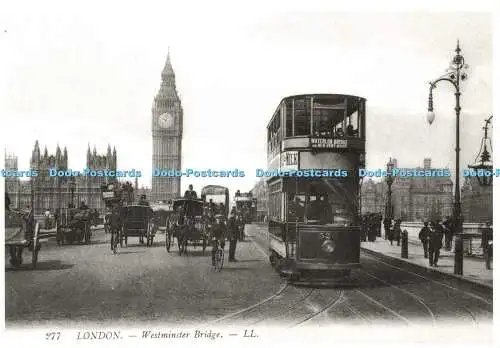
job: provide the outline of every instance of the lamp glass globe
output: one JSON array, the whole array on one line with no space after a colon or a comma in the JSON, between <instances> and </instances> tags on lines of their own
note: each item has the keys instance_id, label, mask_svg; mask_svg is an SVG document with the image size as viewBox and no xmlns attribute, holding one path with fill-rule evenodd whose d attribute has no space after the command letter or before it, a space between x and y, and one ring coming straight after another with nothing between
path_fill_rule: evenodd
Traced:
<instances>
[{"instance_id":1,"label":"lamp glass globe","mask_svg":"<svg viewBox=\"0 0 500 348\"><path fill-rule=\"evenodd\" d=\"M427 116L427 120L430 125L432 125L433 122L435 118L435 113L432 111L428 111Z\"/></svg>"}]
</instances>

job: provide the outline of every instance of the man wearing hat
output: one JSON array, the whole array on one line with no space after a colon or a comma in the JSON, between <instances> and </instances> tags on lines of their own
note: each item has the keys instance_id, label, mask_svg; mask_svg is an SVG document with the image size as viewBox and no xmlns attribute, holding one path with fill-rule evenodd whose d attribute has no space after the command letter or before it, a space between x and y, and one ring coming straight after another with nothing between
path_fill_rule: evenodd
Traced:
<instances>
[{"instance_id":1,"label":"man wearing hat","mask_svg":"<svg viewBox=\"0 0 500 348\"><path fill-rule=\"evenodd\" d=\"M212 265L215 265L215 254L220 242L220 248L224 249L225 243L225 237L226 227L224 223L221 215L216 215L215 217L212 215L208 217L208 225L210 229L211 236L212 242Z\"/></svg>"},{"instance_id":2,"label":"man wearing hat","mask_svg":"<svg viewBox=\"0 0 500 348\"><path fill-rule=\"evenodd\" d=\"M197 199L197 195L196 191L193 190L193 185L190 184L189 187L189 189L185 191L184 198L191 199Z\"/></svg>"},{"instance_id":3,"label":"man wearing hat","mask_svg":"<svg viewBox=\"0 0 500 348\"><path fill-rule=\"evenodd\" d=\"M238 226L236 218L236 215L234 211L231 211L227 226L227 231L228 239L230 243L229 248L229 261L232 262L236 261L235 256L236 247L237 243L238 235Z\"/></svg>"},{"instance_id":4,"label":"man wearing hat","mask_svg":"<svg viewBox=\"0 0 500 348\"><path fill-rule=\"evenodd\" d=\"M149 206L149 202L146 199L146 195L144 194L143 193L140 197L138 204L138 205Z\"/></svg>"},{"instance_id":5,"label":"man wearing hat","mask_svg":"<svg viewBox=\"0 0 500 348\"><path fill-rule=\"evenodd\" d=\"M420 231L418 236L422 243L424 251L424 256L427 260L428 256L429 239L431 231L429 227L428 226L428 221L424 221L424 226Z\"/></svg>"}]
</instances>

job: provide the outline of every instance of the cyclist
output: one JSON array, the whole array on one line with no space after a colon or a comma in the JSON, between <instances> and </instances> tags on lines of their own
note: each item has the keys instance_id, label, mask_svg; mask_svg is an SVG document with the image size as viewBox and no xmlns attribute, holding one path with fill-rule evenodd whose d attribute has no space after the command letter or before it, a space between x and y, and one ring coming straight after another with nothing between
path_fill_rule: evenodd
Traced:
<instances>
[{"instance_id":1,"label":"cyclist","mask_svg":"<svg viewBox=\"0 0 500 348\"><path fill-rule=\"evenodd\" d=\"M211 232L212 246L212 265L215 266L215 254L220 242L220 248L224 249L225 243L226 227L224 223L221 215L217 215L213 217L209 223L209 227Z\"/></svg>"}]
</instances>

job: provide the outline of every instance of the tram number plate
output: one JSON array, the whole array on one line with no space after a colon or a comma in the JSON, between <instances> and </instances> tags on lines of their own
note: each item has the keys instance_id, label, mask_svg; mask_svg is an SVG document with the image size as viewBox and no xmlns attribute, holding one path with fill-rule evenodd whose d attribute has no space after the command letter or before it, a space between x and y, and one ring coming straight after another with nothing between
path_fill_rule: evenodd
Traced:
<instances>
[{"instance_id":1,"label":"tram number plate","mask_svg":"<svg viewBox=\"0 0 500 348\"><path fill-rule=\"evenodd\" d=\"M332 232L322 232L320 235L320 239L323 240L325 240L332 239L333 235Z\"/></svg>"},{"instance_id":2,"label":"tram number plate","mask_svg":"<svg viewBox=\"0 0 500 348\"><path fill-rule=\"evenodd\" d=\"M317 148L347 148L348 144L346 139L333 139L317 138L313 138L312 137L311 142L312 147Z\"/></svg>"}]
</instances>

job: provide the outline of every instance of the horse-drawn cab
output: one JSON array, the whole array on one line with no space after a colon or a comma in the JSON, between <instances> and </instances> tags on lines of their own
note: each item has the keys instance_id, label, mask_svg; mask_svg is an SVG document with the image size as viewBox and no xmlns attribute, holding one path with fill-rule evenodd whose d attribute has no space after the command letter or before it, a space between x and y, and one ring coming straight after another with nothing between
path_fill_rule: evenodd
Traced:
<instances>
[{"instance_id":1,"label":"horse-drawn cab","mask_svg":"<svg viewBox=\"0 0 500 348\"><path fill-rule=\"evenodd\" d=\"M91 228L90 228L94 218L94 212L87 208L61 208L59 211L56 223L56 239L58 245L68 244L72 244L75 242L83 242L86 244L90 244Z\"/></svg>"},{"instance_id":2,"label":"horse-drawn cab","mask_svg":"<svg viewBox=\"0 0 500 348\"><path fill-rule=\"evenodd\" d=\"M151 207L153 212L151 221L153 228L154 233L158 232L165 233L166 237L166 248L168 252L170 249L173 237L169 226L171 222L171 217L173 216L174 212L171 204L163 203L152 204Z\"/></svg>"},{"instance_id":3,"label":"horse-drawn cab","mask_svg":"<svg viewBox=\"0 0 500 348\"><path fill-rule=\"evenodd\" d=\"M189 241L195 246L201 243L203 252L205 251L208 239L204 222L204 201L200 199L192 199L181 198L173 200L173 210L174 212L170 219L169 234L176 237L179 248L179 254L187 253L187 247Z\"/></svg>"},{"instance_id":4,"label":"horse-drawn cab","mask_svg":"<svg viewBox=\"0 0 500 348\"><path fill-rule=\"evenodd\" d=\"M145 237L147 246L152 246L155 234L152 223L150 221L153 215L153 211L150 206L140 205L129 205L127 206L123 206L120 210L120 214L123 222L122 229L122 237L125 241L126 246L128 242L128 237L139 237L139 241L142 245L144 242Z\"/></svg>"}]
</instances>

